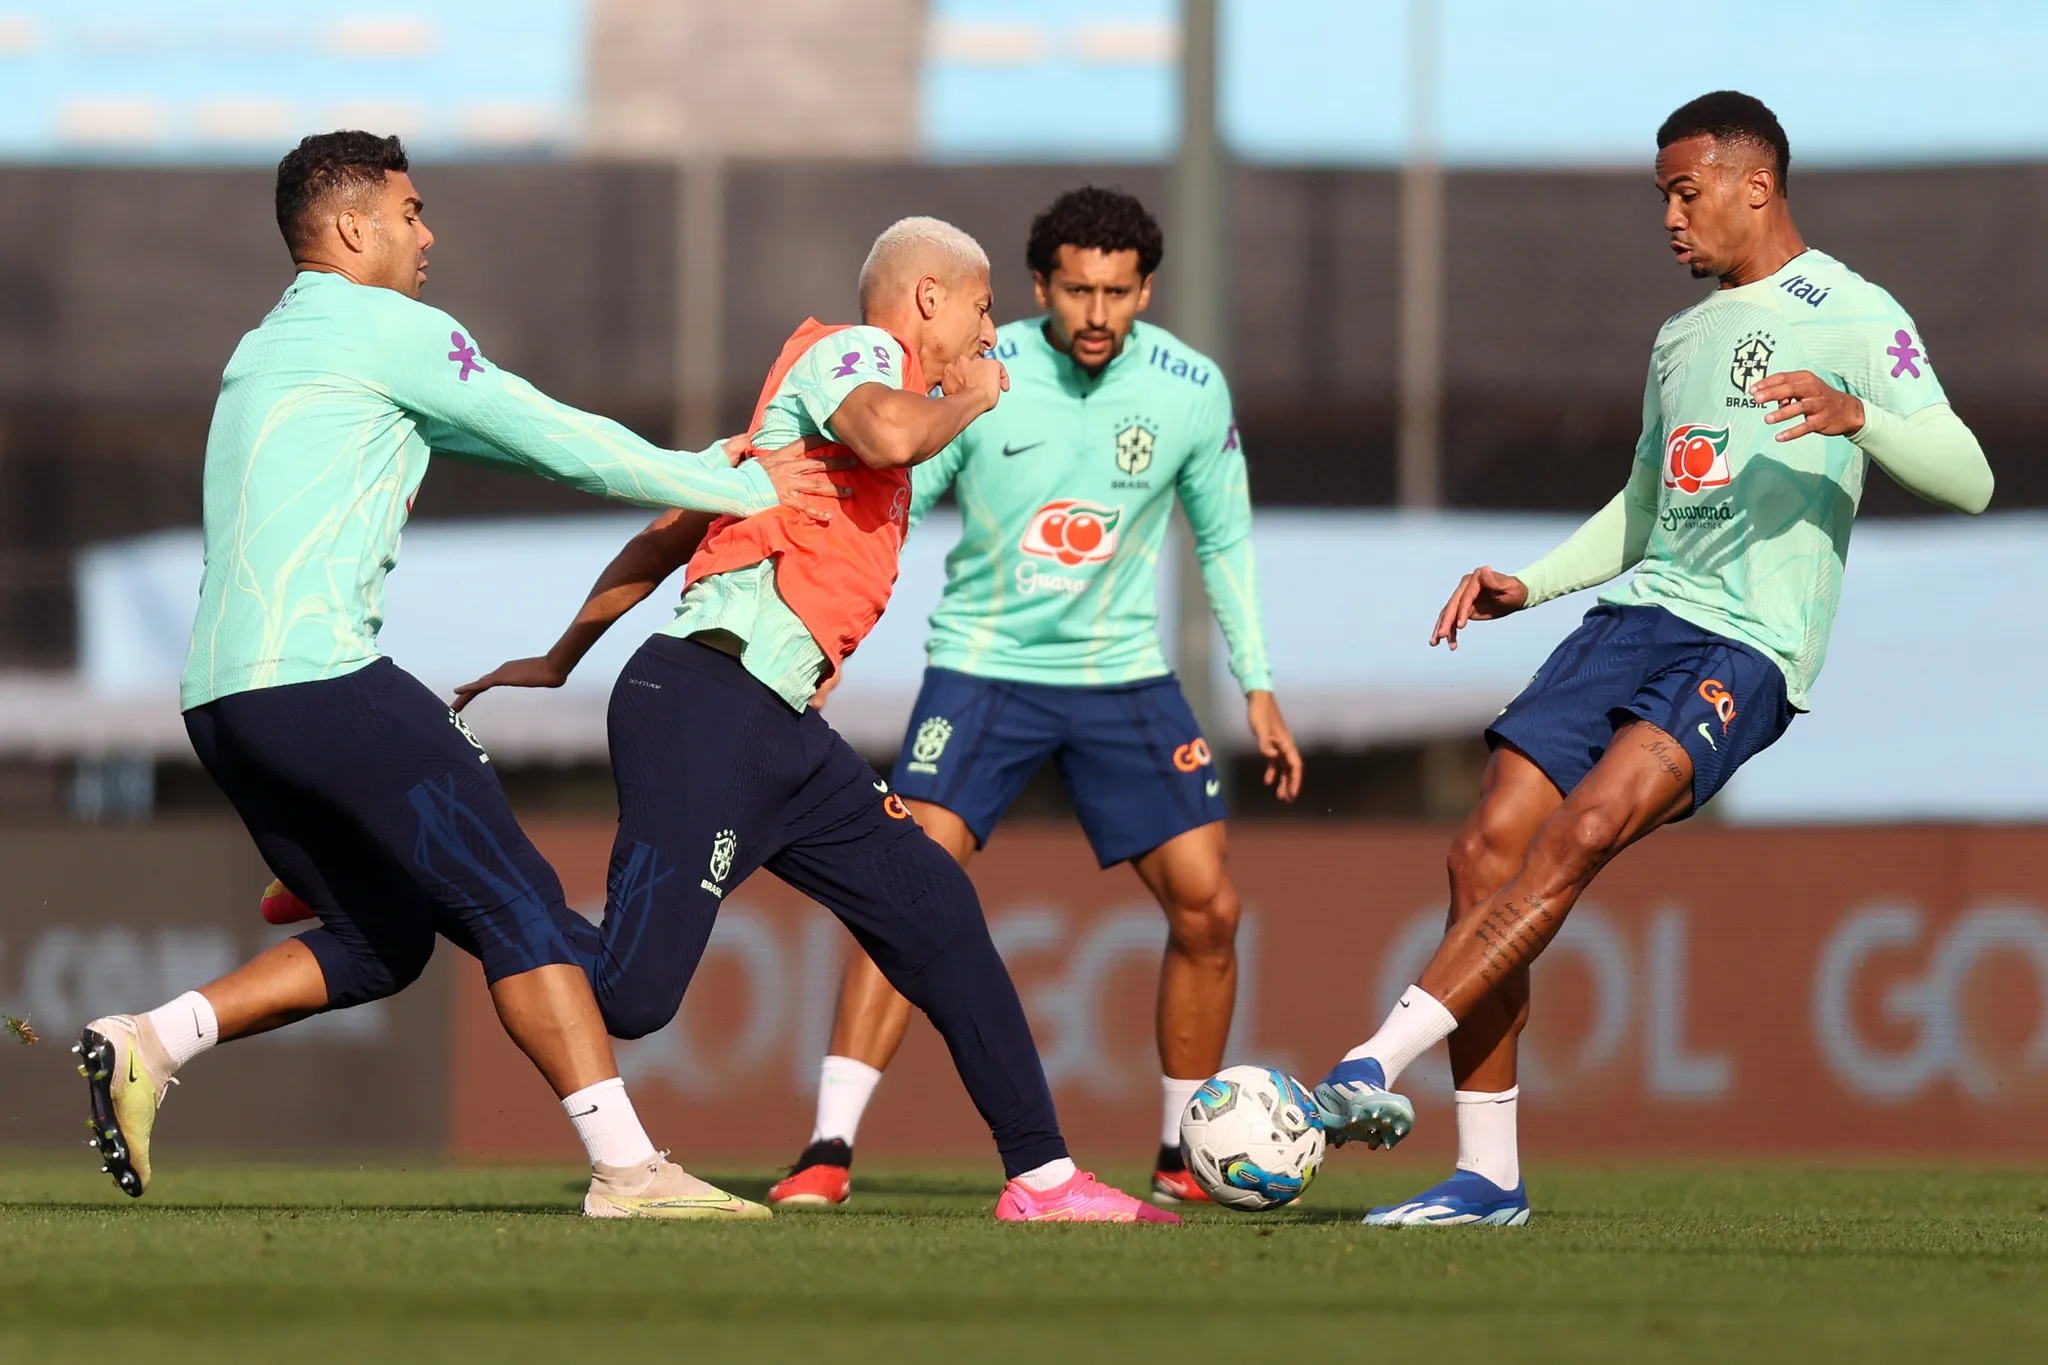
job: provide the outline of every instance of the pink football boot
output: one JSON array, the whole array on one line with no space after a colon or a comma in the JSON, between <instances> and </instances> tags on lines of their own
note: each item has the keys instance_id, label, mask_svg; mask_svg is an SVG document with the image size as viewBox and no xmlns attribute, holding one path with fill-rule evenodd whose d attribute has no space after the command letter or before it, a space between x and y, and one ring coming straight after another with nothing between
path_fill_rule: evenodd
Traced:
<instances>
[{"instance_id":1,"label":"pink football boot","mask_svg":"<svg viewBox=\"0 0 2048 1365\"><path fill-rule=\"evenodd\" d=\"M1081 1171L1060 1185L1045 1191L1034 1190L1014 1178L1006 1184L994 1214L1000 1221L1100 1222L1125 1223L1181 1223L1180 1216L1154 1207L1115 1188L1099 1183L1091 1173Z\"/></svg>"}]
</instances>

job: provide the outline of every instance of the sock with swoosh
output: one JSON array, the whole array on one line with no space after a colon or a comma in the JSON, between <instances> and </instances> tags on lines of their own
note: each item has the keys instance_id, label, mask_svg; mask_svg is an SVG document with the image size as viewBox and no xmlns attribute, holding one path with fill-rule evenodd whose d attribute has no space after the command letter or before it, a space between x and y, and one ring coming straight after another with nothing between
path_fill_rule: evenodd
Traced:
<instances>
[{"instance_id":1,"label":"sock with swoosh","mask_svg":"<svg viewBox=\"0 0 2048 1365\"><path fill-rule=\"evenodd\" d=\"M593 1165L624 1167L644 1164L653 1158L656 1150L643 1128L621 1078L613 1077L572 1093L561 1100L564 1111L568 1115Z\"/></svg>"},{"instance_id":2,"label":"sock with swoosh","mask_svg":"<svg viewBox=\"0 0 2048 1365\"><path fill-rule=\"evenodd\" d=\"M215 1011L205 996L196 991L189 991L144 1016L168 1058L171 1070L175 1071L196 1055L218 1044L219 1026Z\"/></svg>"}]
</instances>

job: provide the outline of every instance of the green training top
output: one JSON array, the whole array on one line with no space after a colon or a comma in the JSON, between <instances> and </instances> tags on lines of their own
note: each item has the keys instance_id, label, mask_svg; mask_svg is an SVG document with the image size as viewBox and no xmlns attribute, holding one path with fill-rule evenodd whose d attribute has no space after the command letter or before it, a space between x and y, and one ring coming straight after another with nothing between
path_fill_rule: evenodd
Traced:
<instances>
[{"instance_id":1,"label":"green training top","mask_svg":"<svg viewBox=\"0 0 2048 1365\"><path fill-rule=\"evenodd\" d=\"M1051 684L1110 686L1168 674L1157 631L1157 577L1160 552L1176 496L1189 516L1207 596L1229 646L1231 670L1245 691L1270 689L1271 679L1256 589L1247 475L1226 382L1218 366L1161 328L1138 322L1117 357L1093 377L1046 340L1044 319L1033 317L1000 328L996 353L1009 370L1011 390L939 455L913 470L913 524L952 486L962 511L963 536L947 557L944 596L931 618L930 664L988 678Z\"/></svg>"},{"instance_id":2,"label":"green training top","mask_svg":"<svg viewBox=\"0 0 2048 1365\"><path fill-rule=\"evenodd\" d=\"M1827 649L1854 518L1868 471L1865 451L1851 438L1811 435L1780 444L1775 437L1799 423L1765 424L1768 408L1749 396L1749 388L1769 374L1806 370L1890 417L1908 419L1946 400L1912 320L1887 292L1820 251L1807 250L1767 279L1717 292L1665 322L1656 337L1644 400L1644 422L1630 481L1613 504L1564 546L1518 575L1529 589L1531 605L1586 585L1573 565L1602 557L1589 541L1620 538L1621 560L1609 559L1597 582L1635 561L1636 573L1601 597L1608 603L1661 606L1698 626L1755 647L1780 666L1792 705L1803 710ZM1873 417L1872 432L1887 430L1887 418Z\"/></svg>"},{"instance_id":3,"label":"green training top","mask_svg":"<svg viewBox=\"0 0 2048 1365\"><path fill-rule=\"evenodd\" d=\"M765 560L748 568L728 571L698 580L687 588L674 618L661 632L679 638L713 630L725 632L742 642L740 658L747 670L799 712L807 707L825 672L826 658L812 634L776 591L773 561ZM815 341L790 368L765 410L762 426L751 435L755 449L772 450L813 434L838 439L828 423L852 390L872 382L900 388L904 362L903 349L886 329L862 325L833 332Z\"/></svg>"},{"instance_id":4,"label":"green training top","mask_svg":"<svg viewBox=\"0 0 2048 1365\"><path fill-rule=\"evenodd\" d=\"M262 324L244 336L225 370L207 445L203 491L205 562L199 607L180 692L186 710L237 692L342 676L377 659L385 577L397 562L401 533L432 453L541 475L591 493L643 505L747 513L777 504L766 473L751 463L733 469L721 448L695 454L663 452L616 423L555 402L483 358L472 336L448 314L389 289L358 285L337 274L300 272Z\"/></svg>"}]
</instances>

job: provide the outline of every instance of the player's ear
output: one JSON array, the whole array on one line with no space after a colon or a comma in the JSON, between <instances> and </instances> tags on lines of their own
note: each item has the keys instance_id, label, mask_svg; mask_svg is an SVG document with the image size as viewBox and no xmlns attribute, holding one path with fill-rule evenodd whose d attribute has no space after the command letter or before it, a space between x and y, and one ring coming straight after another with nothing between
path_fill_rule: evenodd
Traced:
<instances>
[{"instance_id":1,"label":"player's ear","mask_svg":"<svg viewBox=\"0 0 2048 1365\"><path fill-rule=\"evenodd\" d=\"M359 254L365 250L369 225L365 214L355 207L345 207L336 214L334 221L336 233L348 250Z\"/></svg>"},{"instance_id":2,"label":"player's ear","mask_svg":"<svg viewBox=\"0 0 2048 1365\"><path fill-rule=\"evenodd\" d=\"M1759 167L1751 172L1748 178L1748 197L1751 208L1763 208L1774 196L1776 188L1774 172L1767 168Z\"/></svg>"},{"instance_id":3,"label":"player's ear","mask_svg":"<svg viewBox=\"0 0 2048 1365\"><path fill-rule=\"evenodd\" d=\"M1034 294L1037 306L1042 309L1050 306L1049 281L1045 275L1034 270L1032 274Z\"/></svg>"},{"instance_id":4,"label":"player's ear","mask_svg":"<svg viewBox=\"0 0 2048 1365\"><path fill-rule=\"evenodd\" d=\"M915 295L922 319L929 321L936 315L944 301L945 293L944 287L936 277L927 275L920 278L916 286Z\"/></svg>"},{"instance_id":5,"label":"player's ear","mask_svg":"<svg viewBox=\"0 0 2048 1365\"><path fill-rule=\"evenodd\" d=\"M1142 312L1148 307L1152 288L1153 276L1147 275L1142 278L1136 297L1135 311Z\"/></svg>"}]
</instances>

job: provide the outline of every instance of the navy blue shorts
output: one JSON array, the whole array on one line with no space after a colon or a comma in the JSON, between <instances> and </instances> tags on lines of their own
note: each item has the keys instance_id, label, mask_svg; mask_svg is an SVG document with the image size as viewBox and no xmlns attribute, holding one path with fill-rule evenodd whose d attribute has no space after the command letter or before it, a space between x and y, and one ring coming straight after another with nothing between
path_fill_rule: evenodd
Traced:
<instances>
[{"instance_id":1,"label":"navy blue shorts","mask_svg":"<svg viewBox=\"0 0 2048 1365\"><path fill-rule=\"evenodd\" d=\"M758 869L765 869L834 913L896 989L931 1018L1013 1174L1067 1154L1021 1002L991 938L967 873L919 828L898 796L814 710L795 711L728 655L701 644L655 634L619 674L609 710L609 737L620 807L605 916L586 964L607 1026L616 1037L640 1037L669 1023L680 1006L725 898Z\"/></svg>"},{"instance_id":2,"label":"navy blue shorts","mask_svg":"<svg viewBox=\"0 0 2048 1365\"><path fill-rule=\"evenodd\" d=\"M1113 686L1067 686L992 680L936 667L928 668L892 777L901 796L941 806L962 818L979 845L985 845L1002 815L1047 757L1053 760L1101 866L1108 867L1150 851L1182 833L1225 818L1221 776L1191 710L1172 676Z\"/></svg>"},{"instance_id":3,"label":"navy blue shorts","mask_svg":"<svg viewBox=\"0 0 2048 1365\"><path fill-rule=\"evenodd\" d=\"M1602 604L1590 609L1581 625L1556 648L1529 684L1486 731L1489 745L1505 742L1528 757L1567 795L1582 781L1606 751L1617 728L1636 719L1650 723L1680 743L1693 761L1693 813L1711 799L1742 764L1783 735L1796 713L1788 701L1783 674L1771 660L1752 647L1701 628L1660 607Z\"/></svg>"},{"instance_id":4,"label":"navy blue shorts","mask_svg":"<svg viewBox=\"0 0 2048 1365\"><path fill-rule=\"evenodd\" d=\"M445 702L386 658L341 677L242 692L193 708L183 717L197 757L240 814L271 871L318 914L323 927L300 936L319 962L336 1009L388 996L416 979L432 955L437 931L480 958L490 982L548 965L577 963L567 938L584 921L567 908L559 880L515 821L486 751Z\"/></svg>"}]
</instances>

